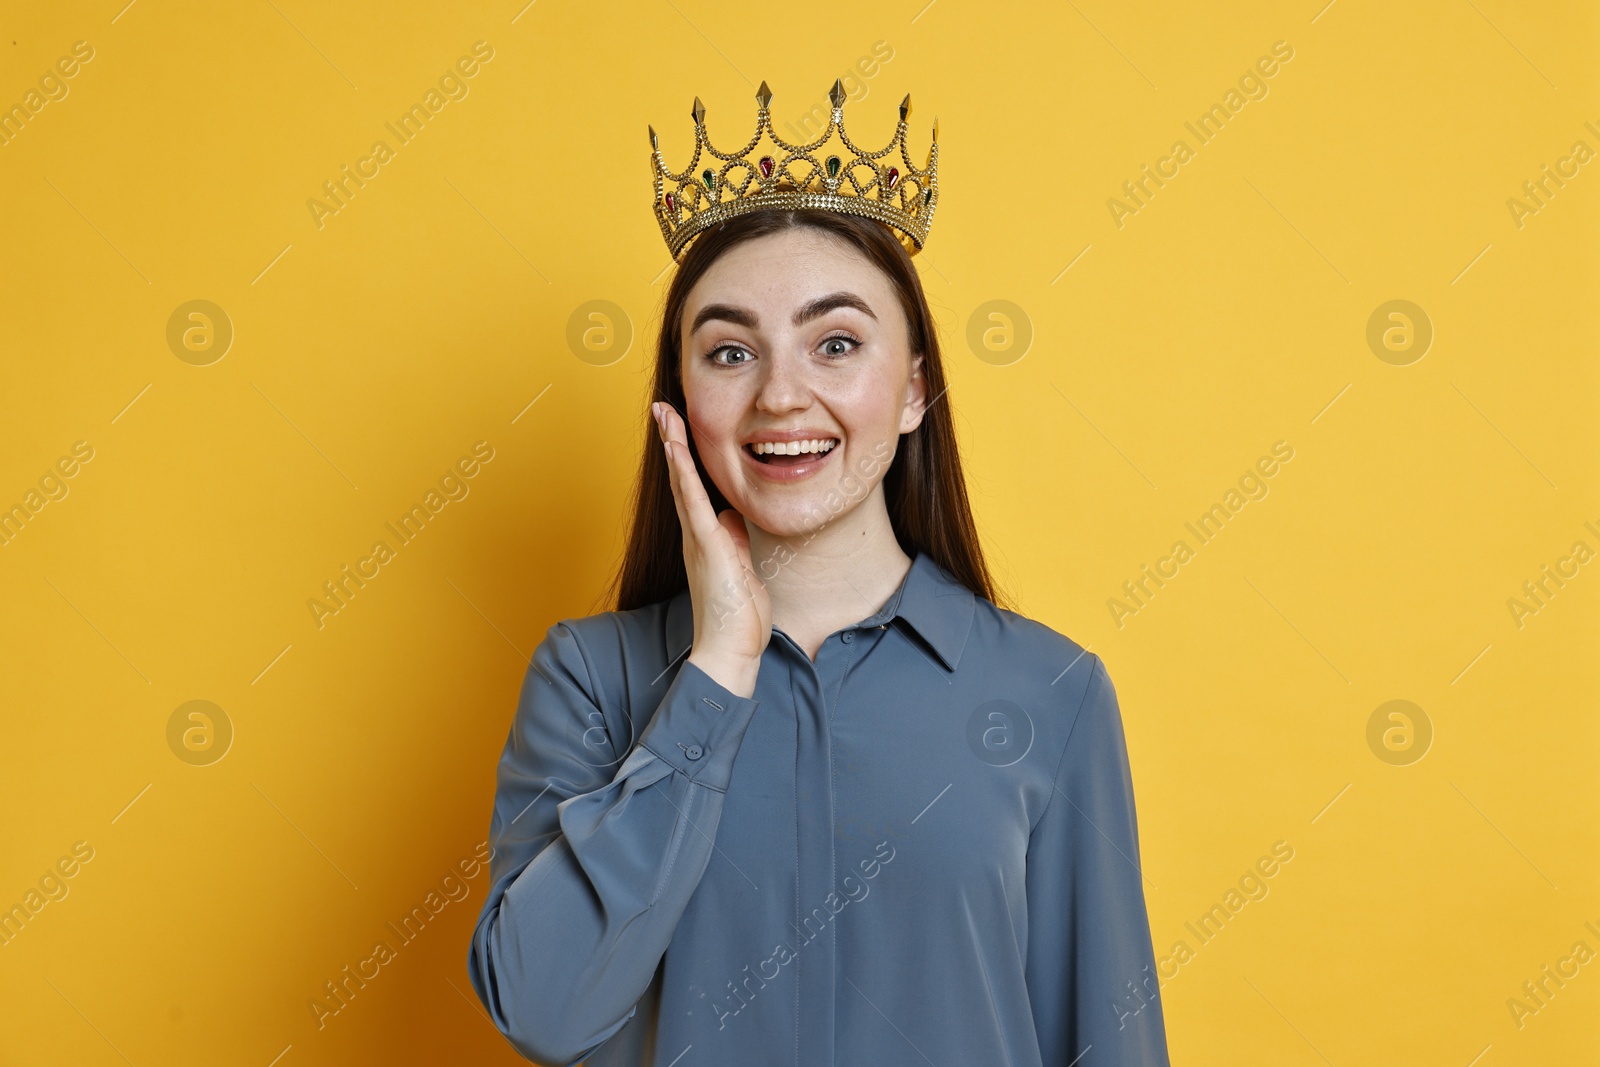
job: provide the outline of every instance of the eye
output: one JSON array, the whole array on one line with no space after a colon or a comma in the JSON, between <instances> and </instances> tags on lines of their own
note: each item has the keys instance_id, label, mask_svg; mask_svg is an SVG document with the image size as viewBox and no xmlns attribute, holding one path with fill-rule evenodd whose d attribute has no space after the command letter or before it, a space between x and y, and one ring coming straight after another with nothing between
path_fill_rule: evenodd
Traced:
<instances>
[{"instance_id":1,"label":"eye","mask_svg":"<svg viewBox=\"0 0 1600 1067\"><path fill-rule=\"evenodd\" d=\"M833 357L847 356L863 343L857 338L845 332L840 332L829 336L822 341L823 354ZM848 346L842 348L831 346Z\"/></svg>"},{"instance_id":2,"label":"eye","mask_svg":"<svg viewBox=\"0 0 1600 1067\"><path fill-rule=\"evenodd\" d=\"M723 345L712 350L703 358L719 366L737 366L749 360L740 360L736 362L725 362L717 358L719 354L724 352L741 353L750 357L750 352L738 345Z\"/></svg>"}]
</instances>

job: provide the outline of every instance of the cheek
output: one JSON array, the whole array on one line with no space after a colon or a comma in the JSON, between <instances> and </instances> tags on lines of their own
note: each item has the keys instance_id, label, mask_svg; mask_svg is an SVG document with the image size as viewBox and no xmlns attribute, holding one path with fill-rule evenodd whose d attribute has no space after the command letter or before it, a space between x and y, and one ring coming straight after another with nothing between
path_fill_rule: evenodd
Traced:
<instances>
[{"instance_id":1,"label":"cheek","mask_svg":"<svg viewBox=\"0 0 1600 1067\"><path fill-rule=\"evenodd\" d=\"M740 473L741 458L738 454L737 431L744 406L741 400L719 389L698 387L691 377L685 392L688 423L687 432L693 441L703 469L727 496L726 487L734 483Z\"/></svg>"},{"instance_id":2,"label":"cheek","mask_svg":"<svg viewBox=\"0 0 1600 1067\"><path fill-rule=\"evenodd\" d=\"M689 421L689 429L703 455L711 451L716 442L732 438L747 401L727 382L691 372L685 376L683 384L686 410L679 413Z\"/></svg>"},{"instance_id":3,"label":"cheek","mask_svg":"<svg viewBox=\"0 0 1600 1067\"><path fill-rule=\"evenodd\" d=\"M853 437L855 447L870 449L875 438L894 438L897 434L903 407L903 395L896 383L886 382L880 377L864 378L842 389L831 398L830 407L841 424Z\"/></svg>"}]
</instances>

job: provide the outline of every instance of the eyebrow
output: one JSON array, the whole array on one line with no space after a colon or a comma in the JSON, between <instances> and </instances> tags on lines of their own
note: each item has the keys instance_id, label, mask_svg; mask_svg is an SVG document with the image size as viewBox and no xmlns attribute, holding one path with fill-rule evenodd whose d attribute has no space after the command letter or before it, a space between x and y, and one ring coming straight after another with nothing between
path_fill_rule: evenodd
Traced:
<instances>
[{"instance_id":1,"label":"eyebrow","mask_svg":"<svg viewBox=\"0 0 1600 1067\"><path fill-rule=\"evenodd\" d=\"M876 316L865 301L851 293L841 291L822 296L808 302L797 309L792 319L794 326L800 326L831 311L846 307L856 309L876 320ZM758 316L750 309L728 304L709 304L699 310L692 321L691 335L709 320L722 320L753 329L758 327Z\"/></svg>"}]
</instances>

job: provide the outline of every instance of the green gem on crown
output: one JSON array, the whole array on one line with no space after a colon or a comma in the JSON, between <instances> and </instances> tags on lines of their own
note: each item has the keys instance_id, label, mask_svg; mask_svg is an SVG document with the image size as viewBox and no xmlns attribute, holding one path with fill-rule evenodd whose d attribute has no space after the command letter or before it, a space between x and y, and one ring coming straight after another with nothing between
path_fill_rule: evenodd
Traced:
<instances>
[{"instance_id":1,"label":"green gem on crown","mask_svg":"<svg viewBox=\"0 0 1600 1067\"><path fill-rule=\"evenodd\" d=\"M708 190L714 193L716 190L716 174L709 168L702 172L701 176L704 183Z\"/></svg>"},{"instance_id":2,"label":"green gem on crown","mask_svg":"<svg viewBox=\"0 0 1600 1067\"><path fill-rule=\"evenodd\" d=\"M834 178L838 176L841 166L841 160L837 155L827 157L825 162L827 173L830 178Z\"/></svg>"}]
</instances>

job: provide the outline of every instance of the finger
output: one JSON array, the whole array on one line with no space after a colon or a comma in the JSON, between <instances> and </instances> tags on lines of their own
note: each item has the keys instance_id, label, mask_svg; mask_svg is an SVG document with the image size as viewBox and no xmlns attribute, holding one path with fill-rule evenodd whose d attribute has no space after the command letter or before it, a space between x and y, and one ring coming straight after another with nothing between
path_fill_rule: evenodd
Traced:
<instances>
[{"instance_id":1,"label":"finger","mask_svg":"<svg viewBox=\"0 0 1600 1067\"><path fill-rule=\"evenodd\" d=\"M690 452L685 423L670 403L664 403L668 439L674 443L673 452L682 454L682 465L677 468L678 478L677 487L683 507L693 524L696 536L703 540L708 539L717 521L716 516Z\"/></svg>"},{"instance_id":2,"label":"finger","mask_svg":"<svg viewBox=\"0 0 1600 1067\"><path fill-rule=\"evenodd\" d=\"M679 486L678 462L673 453L671 443L663 439L663 446L666 462L668 479L675 508L686 545L693 544L693 532L687 515Z\"/></svg>"},{"instance_id":3,"label":"finger","mask_svg":"<svg viewBox=\"0 0 1600 1067\"><path fill-rule=\"evenodd\" d=\"M692 538L692 533L689 529L688 522L679 487L678 465L667 437L664 424L664 411L655 417L659 434L663 447L669 485L680 526L684 531L686 543Z\"/></svg>"}]
</instances>

